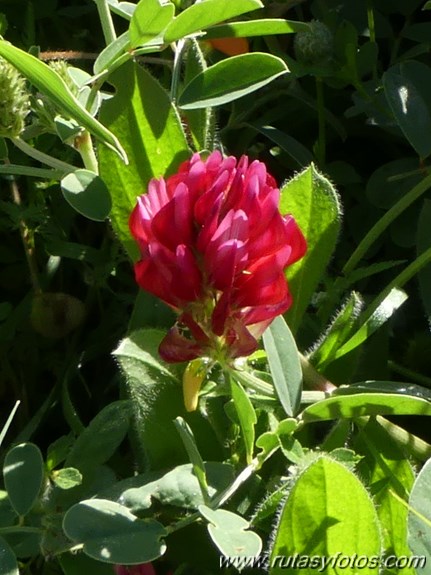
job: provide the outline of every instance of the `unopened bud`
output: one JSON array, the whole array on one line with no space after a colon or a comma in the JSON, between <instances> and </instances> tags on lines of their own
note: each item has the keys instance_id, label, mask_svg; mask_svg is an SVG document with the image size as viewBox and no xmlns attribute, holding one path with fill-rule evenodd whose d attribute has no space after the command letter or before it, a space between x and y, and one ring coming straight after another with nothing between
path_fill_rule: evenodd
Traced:
<instances>
[{"instance_id":1,"label":"unopened bud","mask_svg":"<svg viewBox=\"0 0 431 575\"><path fill-rule=\"evenodd\" d=\"M183 376L183 394L185 407L188 412L196 411L198 404L199 392L206 375L206 369L204 361L200 358L190 361L185 370Z\"/></svg>"},{"instance_id":2,"label":"unopened bud","mask_svg":"<svg viewBox=\"0 0 431 575\"><path fill-rule=\"evenodd\" d=\"M39 293L34 296L31 313L31 321L34 329L43 336L55 339L59 339L64 337L79 326L85 318L85 308L83 303L78 299L70 295L63 293Z\"/></svg>"},{"instance_id":3,"label":"unopened bud","mask_svg":"<svg viewBox=\"0 0 431 575\"><path fill-rule=\"evenodd\" d=\"M294 42L294 49L297 60L301 63L307 65L316 65L328 63L333 55L333 35L329 28L323 23L317 20L314 20L309 23L309 31L297 32Z\"/></svg>"},{"instance_id":4,"label":"unopened bud","mask_svg":"<svg viewBox=\"0 0 431 575\"><path fill-rule=\"evenodd\" d=\"M26 87L26 81L20 74L17 69L6 60L0 57L0 136L4 137L15 138L19 136L24 129L25 123L25 119L28 114L30 109L29 94Z\"/></svg>"}]
</instances>

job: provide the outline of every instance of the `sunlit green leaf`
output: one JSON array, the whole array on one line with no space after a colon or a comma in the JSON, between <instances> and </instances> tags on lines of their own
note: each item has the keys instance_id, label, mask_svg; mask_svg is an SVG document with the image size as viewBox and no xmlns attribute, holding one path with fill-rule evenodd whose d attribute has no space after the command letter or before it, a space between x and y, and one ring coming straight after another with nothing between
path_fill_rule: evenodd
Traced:
<instances>
[{"instance_id":1,"label":"sunlit green leaf","mask_svg":"<svg viewBox=\"0 0 431 575\"><path fill-rule=\"evenodd\" d=\"M240 384L232 375L231 382L231 389L232 397L238 417L246 452L246 457L247 463L251 463L253 453L255 433L254 428L257 420L255 411L249 397Z\"/></svg>"},{"instance_id":2,"label":"sunlit green leaf","mask_svg":"<svg viewBox=\"0 0 431 575\"><path fill-rule=\"evenodd\" d=\"M179 14L168 27L164 35L165 42L168 43L205 29L213 25L235 17L245 13L263 7L262 3L258 0L235 0L235 3L230 0L204 0L198 3L195 3Z\"/></svg>"},{"instance_id":3,"label":"sunlit green leaf","mask_svg":"<svg viewBox=\"0 0 431 575\"><path fill-rule=\"evenodd\" d=\"M423 467L417 477L412 489L409 500L408 532L409 532L408 542L412 552L418 556L425 556L428 560L431 554L431 507L429 494L431 490L431 458ZM421 569L418 573L426 573L426 569Z\"/></svg>"},{"instance_id":4,"label":"sunlit green leaf","mask_svg":"<svg viewBox=\"0 0 431 575\"><path fill-rule=\"evenodd\" d=\"M337 359L348 353L360 345L365 341L390 318L393 314L406 300L408 296L404 291L396 288L393 288L386 298L382 302L372 314L361 326L355 334L346 342L342 346L338 348L335 355L335 359Z\"/></svg>"},{"instance_id":5,"label":"sunlit green leaf","mask_svg":"<svg viewBox=\"0 0 431 575\"><path fill-rule=\"evenodd\" d=\"M285 316L293 335L297 331L304 313L316 289L324 274L335 247L340 227L341 215L341 208L337 193L329 180L319 173L313 164L285 184L281 191L280 211L284 214L292 214L299 226L307 241L307 253L300 261L287 269L287 276L291 292L293 296L293 305Z\"/></svg>"},{"instance_id":6,"label":"sunlit green leaf","mask_svg":"<svg viewBox=\"0 0 431 575\"><path fill-rule=\"evenodd\" d=\"M132 48L151 41L159 36L172 20L174 17L175 9L174 5L168 0L140 0L137 5L132 16L129 29L129 36Z\"/></svg>"},{"instance_id":7,"label":"sunlit green leaf","mask_svg":"<svg viewBox=\"0 0 431 575\"><path fill-rule=\"evenodd\" d=\"M295 481L283 506L270 555L270 575L312 573L318 569L329 575L335 575L339 573L337 562L331 564L331 559L340 555L351 557L377 558L373 565L367 564L366 573L371 574L379 574L380 536L377 514L371 498L358 478L342 464L328 457L321 456L304 471ZM315 558L314 569L310 563L298 564L298 556L304 556L308 560ZM345 570L352 573L357 571L352 568Z\"/></svg>"},{"instance_id":8,"label":"sunlit green leaf","mask_svg":"<svg viewBox=\"0 0 431 575\"><path fill-rule=\"evenodd\" d=\"M123 163L127 160L127 156L117 137L91 115L78 101L73 95L61 77L49 66L33 56L15 47L4 40L0 40L0 55L6 59L16 67L33 84L44 94L49 97L58 109L65 112L78 121L80 125L96 136L105 145L112 150L114 150Z\"/></svg>"},{"instance_id":9,"label":"sunlit green leaf","mask_svg":"<svg viewBox=\"0 0 431 575\"><path fill-rule=\"evenodd\" d=\"M186 110L220 105L235 100L264 86L278 77L288 72L286 64L279 58L268 54L255 52L231 57L221 61L208 68L196 76L186 85L179 98L178 103L180 107Z\"/></svg>"},{"instance_id":10,"label":"sunlit green leaf","mask_svg":"<svg viewBox=\"0 0 431 575\"><path fill-rule=\"evenodd\" d=\"M272 19L267 19L263 18L254 20L233 22L214 26L206 30L206 33L203 39L223 38L232 37L248 37L278 34L289 34L309 30L309 26L307 23L281 19L276 18Z\"/></svg>"},{"instance_id":11,"label":"sunlit green leaf","mask_svg":"<svg viewBox=\"0 0 431 575\"><path fill-rule=\"evenodd\" d=\"M285 321L282 316L278 316L267 329L263 335L263 340L275 389L279 399L287 415L291 416L296 414L300 406L302 387L302 371L298 352L295 341Z\"/></svg>"},{"instance_id":12,"label":"sunlit green leaf","mask_svg":"<svg viewBox=\"0 0 431 575\"><path fill-rule=\"evenodd\" d=\"M361 393L350 395L341 395L330 397L306 407L301 414L301 418L305 422L319 421L343 418L354 418L362 416L381 415L431 415L431 402L417 397L393 393L380 393Z\"/></svg>"},{"instance_id":13,"label":"sunlit green leaf","mask_svg":"<svg viewBox=\"0 0 431 575\"><path fill-rule=\"evenodd\" d=\"M120 137L130 159L130 165L126 166L108 149L100 147L99 152L100 174L108 188L112 199L111 221L115 231L131 258L138 259L138 249L130 234L128 223L131 212L136 203L137 196L145 192L150 179L168 175L177 169L180 162L185 160L189 154L187 144L178 114L172 105L168 95L158 82L146 70L135 63L129 62L117 70L109 78L116 88L116 95L102 105L100 116L102 121L116 134Z\"/></svg>"}]
</instances>

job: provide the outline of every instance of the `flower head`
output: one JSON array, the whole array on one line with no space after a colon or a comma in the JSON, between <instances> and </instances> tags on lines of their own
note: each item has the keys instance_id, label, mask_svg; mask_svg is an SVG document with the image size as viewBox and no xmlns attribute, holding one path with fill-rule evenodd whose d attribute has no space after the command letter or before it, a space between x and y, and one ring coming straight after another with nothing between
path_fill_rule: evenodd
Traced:
<instances>
[{"instance_id":1,"label":"flower head","mask_svg":"<svg viewBox=\"0 0 431 575\"><path fill-rule=\"evenodd\" d=\"M17 69L4 58L0 58L0 137L17 138L25 128L25 119L29 112L30 108L29 94L26 88L26 81L19 73Z\"/></svg>"},{"instance_id":2,"label":"flower head","mask_svg":"<svg viewBox=\"0 0 431 575\"><path fill-rule=\"evenodd\" d=\"M284 275L284 269L302 257L306 249L305 240L292 216L282 216L279 211L279 189L263 163L243 157L238 161L233 157L224 158L217 150L204 160L197 154L181 165L178 172L167 179L151 180L147 194L140 196L130 218L130 229L140 248L141 258L135 265L135 276L140 287L156 295L179 312L178 321L161 343L159 352L166 361L187 361L205 355L224 360L249 355L257 348L257 339L274 318L288 309L292 300Z\"/></svg>"}]
</instances>

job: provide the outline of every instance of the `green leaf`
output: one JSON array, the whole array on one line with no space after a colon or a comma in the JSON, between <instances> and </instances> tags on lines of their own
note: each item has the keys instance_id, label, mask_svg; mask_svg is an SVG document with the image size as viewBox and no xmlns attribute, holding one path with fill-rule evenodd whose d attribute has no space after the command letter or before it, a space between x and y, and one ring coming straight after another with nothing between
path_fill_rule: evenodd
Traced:
<instances>
[{"instance_id":1,"label":"green leaf","mask_svg":"<svg viewBox=\"0 0 431 575\"><path fill-rule=\"evenodd\" d=\"M335 394L362 393L378 392L381 393L395 393L420 398L431 401L431 390L422 386L416 384L393 381L380 381L368 380L366 381L353 383L348 386L341 386L334 392Z\"/></svg>"},{"instance_id":2,"label":"green leaf","mask_svg":"<svg viewBox=\"0 0 431 575\"><path fill-rule=\"evenodd\" d=\"M431 247L431 240L429 232L431 224L431 200L424 200L418 224L417 233L417 255L419 255ZM428 264L418 272L419 289L422 302L428 321L431 326L431 264Z\"/></svg>"},{"instance_id":3,"label":"green leaf","mask_svg":"<svg viewBox=\"0 0 431 575\"><path fill-rule=\"evenodd\" d=\"M429 558L431 554L431 504L429 495L431 491L431 459L429 459L423 467L417 477L412 489L409 500L408 530L409 534L408 540L410 548L413 554ZM426 570L420 570L426 574Z\"/></svg>"},{"instance_id":4,"label":"green leaf","mask_svg":"<svg viewBox=\"0 0 431 575\"><path fill-rule=\"evenodd\" d=\"M108 216L111 210L112 204L110 195L107 187L103 180L95 173L85 169L79 169L74 172L67 174L61 181L61 187L63 195L66 200L77 212L90 219L96 221L104 221Z\"/></svg>"},{"instance_id":5,"label":"green leaf","mask_svg":"<svg viewBox=\"0 0 431 575\"><path fill-rule=\"evenodd\" d=\"M82 475L77 469L69 467L53 472L52 477L55 484L58 487L65 490L70 489L79 485L82 483Z\"/></svg>"},{"instance_id":6,"label":"green leaf","mask_svg":"<svg viewBox=\"0 0 431 575\"><path fill-rule=\"evenodd\" d=\"M259 436L256 441L256 446L262 449L262 453L258 454L259 460L264 460L277 449L280 448L285 452L286 446L289 442L289 447L291 447L290 442L292 435L298 426L297 420L292 418L288 418L279 422L276 431L268 431Z\"/></svg>"},{"instance_id":7,"label":"green leaf","mask_svg":"<svg viewBox=\"0 0 431 575\"><path fill-rule=\"evenodd\" d=\"M337 395L318 402L305 408L301 415L301 419L307 423L315 421L321 421L342 418L355 418L363 416L380 415L431 415L431 402L417 397L393 393L380 393L359 393L351 395Z\"/></svg>"},{"instance_id":8,"label":"green leaf","mask_svg":"<svg viewBox=\"0 0 431 575\"><path fill-rule=\"evenodd\" d=\"M43 168L39 168L14 164L9 164L5 165L0 165L0 175L20 175L33 177L45 179L50 180L60 180L64 174L64 170L47 169Z\"/></svg>"},{"instance_id":9,"label":"green leaf","mask_svg":"<svg viewBox=\"0 0 431 575\"><path fill-rule=\"evenodd\" d=\"M102 105L100 118L112 131L120 137L129 156L130 165L126 167L114 154L105 148L99 148L100 175L108 187L112 200L111 220L114 230L131 258L138 259L138 249L129 232L128 221L131 212L136 203L137 196L145 192L150 179L168 175L176 170L180 162L188 157L188 148L179 117L166 92L161 86L146 70L135 63L128 62L112 74L109 81L116 87L116 95Z\"/></svg>"},{"instance_id":10,"label":"green leaf","mask_svg":"<svg viewBox=\"0 0 431 575\"><path fill-rule=\"evenodd\" d=\"M0 55L10 62L44 94L50 98L56 107L78 121L80 125L96 136L102 143L117 154L123 164L127 161L127 156L117 137L91 115L78 101L73 95L61 77L49 66L33 56L13 46L4 40L0 40Z\"/></svg>"},{"instance_id":11,"label":"green leaf","mask_svg":"<svg viewBox=\"0 0 431 575\"><path fill-rule=\"evenodd\" d=\"M136 8L136 4L126 1L111 0L107 0L107 4L108 4L111 11L116 14L129 21L130 21L133 14Z\"/></svg>"},{"instance_id":12,"label":"green leaf","mask_svg":"<svg viewBox=\"0 0 431 575\"><path fill-rule=\"evenodd\" d=\"M0 575L19 575L19 571L18 564L15 554L3 537L0 537L0 559L1 557L0 566Z\"/></svg>"},{"instance_id":13,"label":"green leaf","mask_svg":"<svg viewBox=\"0 0 431 575\"><path fill-rule=\"evenodd\" d=\"M78 438L65 461L65 467L70 467L77 468L84 476L88 473L92 472L98 467L109 459L123 440L129 429L132 412L130 402L126 400L120 400L109 404L100 412L96 416Z\"/></svg>"},{"instance_id":14,"label":"green leaf","mask_svg":"<svg viewBox=\"0 0 431 575\"><path fill-rule=\"evenodd\" d=\"M304 313L319 283L323 277L335 247L340 227L341 209L337 194L332 185L312 164L294 178L285 184L281 190L280 212L284 214L289 213L293 215L307 241L307 252L303 259L289 268L287 272L287 276L293 298L293 305L285 316L293 335L297 331Z\"/></svg>"},{"instance_id":15,"label":"green leaf","mask_svg":"<svg viewBox=\"0 0 431 575\"><path fill-rule=\"evenodd\" d=\"M9 497L11 504L18 515L23 516L29 512L35 503L41 489L44 476L44 471L42 454L37 446L31 443L23 443L12 448L6 455L3 466L3 471L5 487Z\"/></svg>"},{"instance_id":16,"label":"green leaf","mask_svg":"<svg viewBox=\"0 0 431 575\"><path fill-rule=\"evenodd\" d=\"M12 422L16 412L20 404L20 403L19 399L15 404L10 413L0 433L0 446L1 446L9 428Z\"/></svg>"},{"instance_id":17,"label":"green leaf","mask_svg":"<svg viewBox=\"0 0 431 575\"><path fill-rule=\"evenodd\" d=\"M383 74L383 85L385 92L386 98L398 124L408 141L421 158L427 158L431 153L431 115L426 96L420 89L415 80L410 74L412 63L414 67L419 64L423 70L423 74L430 74L430 68L424 64L404 62L392 67Z\"/></svg>"},{"instance_id":18,"label":"green leaf","mask_svg":"<svg viewBox=\"0 0 431 575\"><path fill-rule=\"evenodd\" d=\"M204 462L200 454L192 431L183 418L177 417L174 422L175 425L180 435L189 458L192 464L194 474L198 480L204 502L208 502L209 500L208 486L207 482L205 466Z\"/></svg>"},{"instance_id":19,"label":"green leaf","mask_svg":"<svg viewBox=\"0 0 431 575\"><path fill-rule=\"evenodd\" d=\"M288 134L272 126L260 123L261 122L254 122L246 125L251 127L264 135L276 144L295 160L300 167L303 167L309 164L313 161L313 154L297 140Z\"/></svg>"},{"instance_id":20,"label":"green leaf","mask_svg":"<svg viewBox=\"0 0 431 575\"><path fill-rule=\"evenodd\" d=\"M337 575L342 569L333 558L339 556L377 558L373 565L369 563L365 571L369 575L379 573L380 535L377 514L372 501L365 488L356 476L342 464L327 457L320 457L308 467L295 482L283 507L270 556L270 575L315 573L318 569L328 575ZM354 573L359 572L351 565L345 573ZM306 562L316 558L314 566ZM302 566L297 559L305 556ZM323 561L328 561L324 566Z\"/></svg>"},{"instance_id":21,"label":"green leaf","mask_svg":"<svg viewBox=\"0 0 431 575\"><path fill-rule=\"evenodd\" d=\"M318 371L323 369L335 359L338 349L346 340L350 335L358 317L363 305L362 299L356 292L352 292L336 316L321 340L317 348L313 350L309 357L310 362L315 366Z\"/></svg>"},{"instance_id":22,"label":"green leaf","mask_svg":"<svg viewBox=\"0 0 431 575\"><path fill-rule=\"evenodd\" d=\"M166 546L161 539L167 534L163 525L154 520L140 520L125 507L117 503L101 499L94 499L83 501L70 508L64 517L63 528L67 536L77 543L82 544L84 553L97 560L107 563L129 565L150 562L161 556L166 551Z\"/></svg>"},{"instance_id":23,"label":"green leaf","mask_svg":"<svg viewBox=\"0 0 431 575\"><path fill-rule=\"evenodd\" d=\"M355 334L346 342L342 346L338 348L335 354L335 360L348 353L363 343L385 323L401 305L405 302L408 297L406 293L401 289L393 288L391 291L367 320L363 323Z\"/></svg>"},{"instance_id":24,"label":"green leaf","mask_svg":"<svg viewBox=\"0 0 431 575\"><path fill-rule=\"evenodd\" d=\"M185 87L178 100L179 107L186 110L220 105L237 99L245 95L255 91L288 72L286 64L279 58L269 54L255 52L226 58L217 63L195 76Z\"/></svg>"},{"instance_id":25,"label":"green leaf","mask_svg":"<svg viewBox=\"0 0 431 575\"><path fill-rule=\"evenodd\" d=\"M308 23L275 18L275 19L264 18L248 21L240 21L214 26L206 30L206 35L202 38L205 40L216 38L241 37L248 37L278 34L288 34L303 31L308 31L309 27Z\"/></svg>"},{"instance_id":26,"label":"green leaf","mask_svg":"<svg viewBox=\"0 0 431 575\"><path fill-rule=\"evenodd\" d=\"M208 531L213 541L219 550L224 556L229 557L245 556L250 557L258 556L262 548L262 542L259 536L255 532L247 531L249 524L244 518L229 511L220 509L214 510L201 504L199 511L208 522Z\"/></svg>"},{"instance_id":27,"label":"green leaf","mask_svg":"<svg viewBox=\"0 0 431 575\"><path fill-rule=\"evenodd\" d=\"M213 108L208 107L200 109L186 111L187 125L193 140L195 150L212 150L215 146L215 117ZM187 55L185 61L183 84L188 84L192 78L207 68L205 57L200 44L195 40L191 40L187 46Z\"/></svg>"},{"instance_id":28,"label":"green leaf","mask_svg":"<svg viewBox=\"0 0 431 575\"><path fill-rule=\"evenodd\" d=\"M130 22L129 35L132 48L147 43L160 36L167 26L173 20L175 12L175 6L168 0L140 0L137 5L134 11Z\"/></svg>"},{"instance_id":29,"label":"green leaf","mask_svg":"<svg viewBox=\"0 0 431 575\"><path fill-rule=\"evenodd\" d=\"M257 9L262 8L263 4L258 0L236 0L233 2L230 0L205 0L194 4L179 14L168 27L164 35L164 39L165 43L170 43L176 40L197 32L215 24Z\"/></svg>"},{"instance_id":30,"label":"green leaf","mask_svg":"<svg viewBox=\"0 0 431 575\"><path fill-rule=\"evenodd\" d=\"M119 495L118 500L133 512L149 509L152 504L152 497L164 505L170 505L188 509L197 509L200 505L205 503L197 478L193 470L192 464L185 464L176 467L172 470L156 479L145 483L139 487L133 487L126 489ZM227 488L234 479L234 470L231 465L218 462L205 462L204 466L209 496L213 497Z\"/></svg>"},{"instance_id":31,"label":"green leaf","mask_svg":"<svg viewBox=\"0 0 431 575\"><path fill-rule=\"evenodd\" d=\"M182 395L181 385L168 366L158 358L158 347L165 333L161 331L152 329L145 329L134 332L123 340L113 354L118 361L125 375L125 382L127 393L133 402L135 449L142 466L149 466L154 469L170 466L183 462L184 450L180 439L175 429L173 421L178 415L184 416L185 412Z\"/></svg>"},{"instance_id":32,"label":"green leaf","mask_svg":"<svg viewBox=\"0 0 431 575\"><path fill-rule=\"evenodd\" d=\"M254 428L257 421L257 419L255 411L248 395L235 377L235 373L234 370L231 374L231 388L232 398L234 403L240 426L245 447L247 464L251 463L253 453L255 434Z\"/></svg>"},{"instance_id":33,"label":"green leaf","mask_svg":"<svg viewBox=\"0 0 431 575\"><path fill-rule=\"evenodd\" d=\"M410 552L407 545L407 524L408 508L391 495L391 490L395 491L402 499L406 500L414 481L414 472L410 463L401 450L384 428L374 419L370 419L355 440L354 445L356 451L364 456L358 466L358 474L367 477L376 507L382 529L382 543L384 551L399 556L409 556ZM413 570L403 570L404 575L414 575Z\"/></svg>"},{"instance_id":34,"label":"green leaf","mask_svg":"<svg viewBox=\"0 0 431 575\"><path fill-rule=\"evenodd\" d=\"M295 415L299 409L300 405L302 389L302 370L298 352L295 341L283 317L278 315L266 330L263 335L263 340L275 389L281 404L288 416Z\"/></svg>"},{"instance_id":35,"label":"green leaf","mask_svg":"<svg viewBox=\"0 0 431 575\"><path fill-rule=\"evenodd\" d=\"M48 471L52 471L56 467L65 460L72 446L74 441L74 437L72 433L67 434L69 435L64 435L55 440L53 443L48 446L46 460L46 467Z\"/></svg>"},{"instance_id":36,"label":"green leaf","mask_svg":"<svg viewBox=\"0 0 431 575\"><path fill-rule=\"evenodd\" d=\"M93 69L95 75L99 75L106 71L112 70L115 66L115 65L123 55L128 53L127 51L130 47L129 31L126 31L103 49L94 62Z\"/></svg>"}]
</instances>

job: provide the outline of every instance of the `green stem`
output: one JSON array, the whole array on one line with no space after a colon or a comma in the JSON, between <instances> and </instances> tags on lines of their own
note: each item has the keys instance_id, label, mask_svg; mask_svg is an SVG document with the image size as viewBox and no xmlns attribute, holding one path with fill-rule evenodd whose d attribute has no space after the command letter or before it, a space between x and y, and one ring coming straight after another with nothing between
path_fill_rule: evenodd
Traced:
<instances>
[{"instance_id":1,"label":"green stem","mask_svg":"<svg viewBox=\"0 0 431 575\"><path fill-rule=\"evenodd\" d=\"M368 25L370 36L370 41L375 44L376 40L375 28L374 13L372 4L372 0L367 0L367 13Z\"/></svg>"},{"instance_id":2,"label":"green stem","mask_svg":"<svg viewBox=\"0 0 431 575\"><path fill-rule=\"evenodd\" d=\"M368 25L370 37L370 42L376 45L376 38L375 23L373 5L373 0L367 0L367 13ZM376 80L378 79L378 75L376 65L375 63L373 66L373 79Z\"/></svg>"},{"instance_id":3,"label":"green stem","mask_svg":"<svg viewBox=\"0 0 431 575\"><path fill-rule=\"evenodd\" d=\"M21 402L21 400L17 400L9 416L0 433L0 446L1 446L14 417L17 410Z\"/></svg>"},{"instance_id":4,"label":"green stem","mask_svg":"<svg viewBox=\"0 0 431 575\"><path fill-rule=\"evenodd\" d=\"M431 388L431 378L423 375L405 367L400 365L393 361L388 361L388 367L394 372L410 380L416 381L418 384L426 386L426 387Z\"/></svg>"},{"instance_id":5,"label":"green stem","mask_svg":"<svg viewBox=\"0 0 431 575\"><path fill-rule=\"evenodd\" d=\"M213 498L210 502L208 506L213 509L216 509L220 507L230 499L236 492L261 466L263 462L255 458L233 481L224 491ZM185 518L180 520L167 528L168 535L195 522L201 518L201 514L197 512Z\"/></svg>"},{"instance_id":6,"label":"green stem","mask_svg":"<svg viewBox=\"0 0 431 575\"><path fill-rule=\"evenodd\" d=\"M316 152L316 156L320 167L323 168L325 164L326 156L326 126L325 109L324 100L323 83L322 78L317 76L316 79L316 92L317 102L318 124L318 144Z\"/></svg>"},{"instance_id":7,"label":"green stem","mask_svg":"<svg viewBox=\"0 0 431 575\"><path fill-rule=\"evenodd\" d=\"M36 260L34 250L34 240L32 231L28 227L26 221L22 218L20 218L19 225L20 234L25 254L30 276L32 286L35 293L41 293L41 288ZM21 207L22 203L20 192L15 178L12 176L9 182L12 198L16 206Z\"/></svg>"},{"instance_id":8,"label":"green stem","mask_svg":"<svg viewBox=\"0 0 431 575\"><path fill-rule=\"evenodd\" d=\"M81 157L84 164L85 168L97 174L99 173L99 169L98 162L94 149L90 133L86 130L75 139L75 146Z\"/></svg>"},{"instance_id":9,"label":"green stem","mask_svg":"<svg viewBox=\"0 0 431 575\"><path fill-rule=\"evenodd\" d=\"M0 530L0 534L12 534L14 533L23 534L27 533L32 534L42 534L43 530L39 528L34 527L18 526L10 526L6 527L1 527Z\"/></svg>"},{"instance_id":10,"label":"green stem","mask_svg":"<svg viewBox=\"0 0 431 575\"><path fill-rule=\"evenodd\" d=\"M111 44L117 38L111 15L108 4L106 0L94 0L97 6L98 11L106 45Z\"/></svg>"},{"instance_id":11,"label":"green stem","mask_svg":"<svg viewBox=\"0 0 431 575\"><path fill-rule=\"evenodd\" d=\"M330 392L337 388L333 383L328 380L318 372L305 356L299 353L300 360L303 377L303 383L305 388L310 390L322 392Z\"/></svg>"},{"instance_id":12,"label":"green stem","mask_svg":"<svg viewBox=\"0 0 431 575\"><path fill-rule=\"evenodd\" d=\"M170 93L172 102L175 103L177 98L181 72L182 57L186 43L184 39L182 39L175 43L174 58Z\"/></svg>"},{"instance_id":13,"label":"green stem","mask_svg":"<svg viewBox=\"0 0 431 575\"><path fill-rule=\"evenodd\" d=\"M233 369L235 370L230 370L230 374L239 381L239 383L245 387L250 389L261 394L266 397L273 398L275 397L275 393L274 389L272 385L258 378L252 374L248 372L244 372L238 369ZM229 368L226 370L229 371Z\"/></svg>"},{"instance_id":14,"label":"green stem","mask_svg":"<svg viewBox=\"0 0 431 575\"><path fill-rule=\"evenodd\" d=\"M76 167L70 164L66 163L40 151L30 145L26 142L20 138L13 138L11 140L13 144L27 155L32 158L38 161L55 169L60 170L65 174L76 171Z\"/></svg>"},{"instance_id":15,"label":"green stem","mask_svg":"<svg viewBox=\"0 0 431 575\"><path fill-rule=\"evenodd\" d=\"M369 231L360 243L347 262L344 266L342 272L346 277L351 273L371 246L377 239L398 216L431 187L431 175L428 175L396 203Z\"/></svg>"},{"instance_id":16,"label":"green stem","mask_svg":"<svg viewBox=\"0 0 431 575\"><path fill-rule=\"evenodd\" d=\"M385 418L377 415L376 420L386 431L398 445L407 450L410 455L421 461L427 461L431 456L431 445ZM361 417L354 420L360 427L365 427L370 417Z\"/></svg>"}]
</instances>

